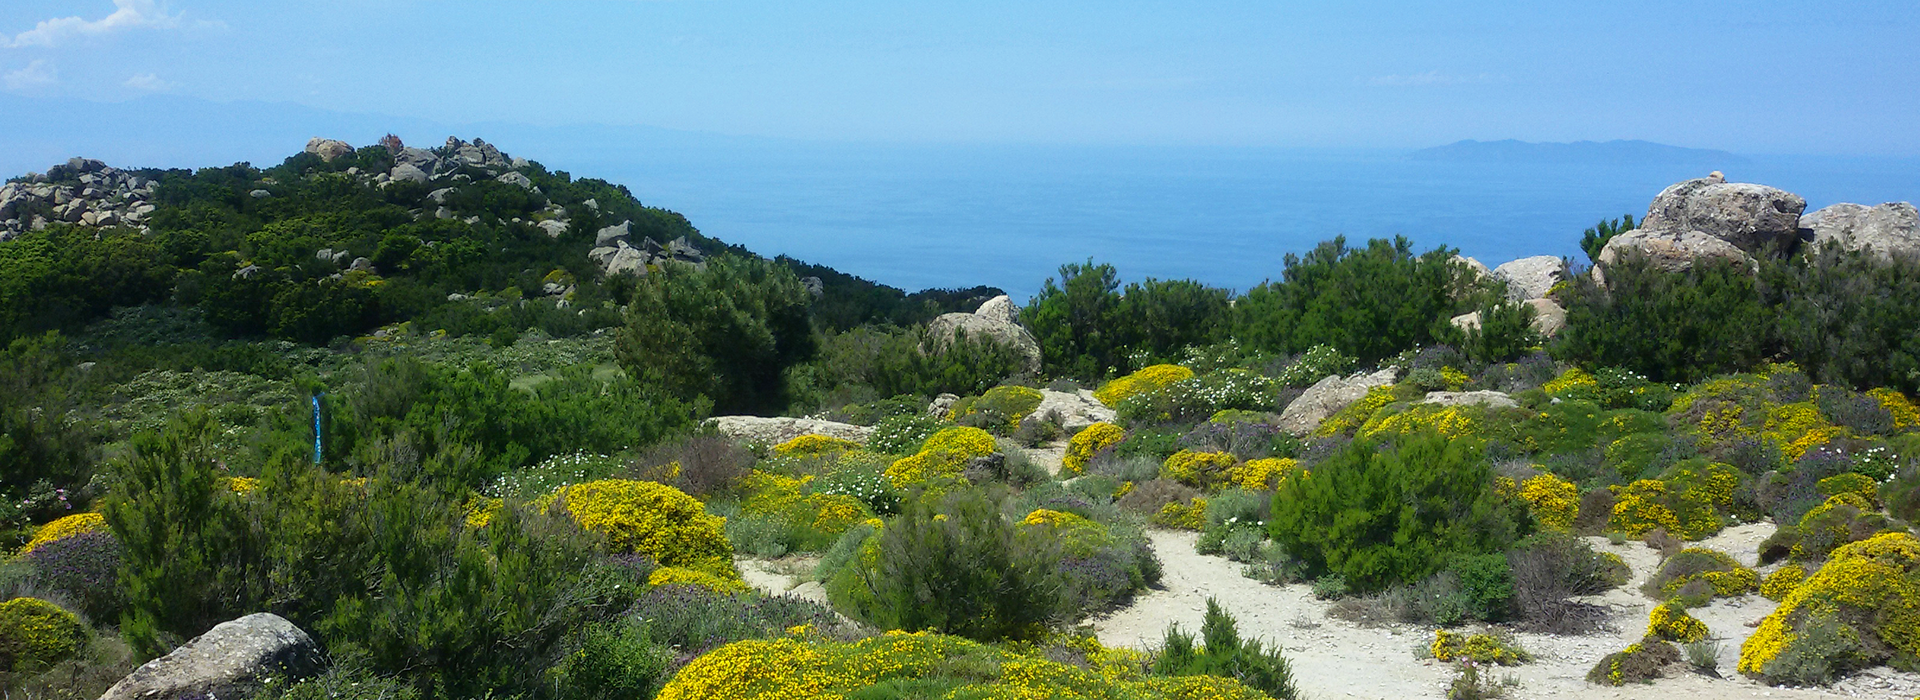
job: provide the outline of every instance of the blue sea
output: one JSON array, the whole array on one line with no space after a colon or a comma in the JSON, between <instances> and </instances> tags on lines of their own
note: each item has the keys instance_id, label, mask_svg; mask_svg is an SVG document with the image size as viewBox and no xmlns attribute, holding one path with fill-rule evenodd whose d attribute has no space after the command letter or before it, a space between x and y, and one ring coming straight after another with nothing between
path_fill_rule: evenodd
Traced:
<instances>
[{"instance_id":1,"label":"blue sea","mask_svg":"<svg viewBox=\"0 0 1920 700\"><path fill-rule=\"evenodd\" d=\"M1182 148L915 146L708 142L576 151L548 164L627 185L643 202L684 213L703 233L766 255L784 254L905 289L998 285L1023 303L1064 263L1092 260L1115 265L1123 279L1190 278L1240 291L1281 275L1284 257L1340 235L1355 243L1377 237L1407 236L1419 251L1446 245L1493 266L1514 258L1544 254L1585 259L1577 244L1583 230L1604 218L1643 214L1652 198L1669 183L1705 175L1711 168L1689 165L1474 163L1411 161L1405 151ZM1807 198L1811 209L1843 201L1871 203L1920 200L1920 159L1752 156L1720 167L1730 179L1778 186Z\"/></svg>"}]
</instances>

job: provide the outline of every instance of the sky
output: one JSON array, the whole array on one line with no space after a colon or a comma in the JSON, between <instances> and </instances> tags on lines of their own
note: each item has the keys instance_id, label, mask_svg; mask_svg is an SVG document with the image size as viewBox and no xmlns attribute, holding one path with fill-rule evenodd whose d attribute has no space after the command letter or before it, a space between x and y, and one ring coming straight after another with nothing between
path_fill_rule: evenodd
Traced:
<instances>
[{"instance_id":1,"label":"sky","mask_svg":"<svg viewBox=\"0 0 1920 700\"><path fill-rule=\"evenodd\" d=\"M1635 139L1744 153L1920 156L1920 6L1915 0L1508 2L1168 2L1049 0L739 2L732 0L433 1L9 0L0 6L0 90L16 98L117 103L155 94L217 102L261 102L446 123L639 126L734 135L846 142L1416 148L1471 138L1543 141Z\"/></svg>"}]
</instances>

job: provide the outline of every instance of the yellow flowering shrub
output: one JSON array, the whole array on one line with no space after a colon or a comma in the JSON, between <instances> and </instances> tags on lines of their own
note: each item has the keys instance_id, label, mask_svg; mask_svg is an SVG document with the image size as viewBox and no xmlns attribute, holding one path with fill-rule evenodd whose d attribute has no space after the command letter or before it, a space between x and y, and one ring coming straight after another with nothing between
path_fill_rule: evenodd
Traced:
<instances>
[{"instance_id":1,"label":"yellow flowering shrub","mask_svg":"<svg viewBox=\"0 0 1920 700\"><path fill-rule=\"evenodd\" d=\"M1710 501L1711 494L1694 489L1674 489L1667 482L1653 479L1643 479L1623 487L1614 487L1616 499L1608 524L1609 529L1637 537L1656 528L1663 528L1670 534L1683 539L1696 540L1720 531L1722 524L1721 519Z\"/></svg>"},{"instance_id":2,"label":"yellow flowering shrub","mask_svg":"<svg viewBox=\"0 0 1920 700\"><path fill-rule=\"evenodd\" d=\"M1813 401L1779 405L1768 412L1764 428L1763 437L1780 448L1783 456L1789 462L1797 460L1808 450L1825 444L1836 438L1845 436L1847 431L1828 422Z\"/></svg>"},{"instance_id":3,"label":"yellow flowering shrub","mask_svg":"<svg viewBox=\"0 0 1920 700\"><path fill-rule=\"evenodd\" d=\"M1557 377L1542 385L1542 390L1550 396L1557 398L1589 398L1598 388L1597 379L1590 373L1576 367L1567 370Z\"/></svg>"},{"instance_id":4,"label":"yellow flowering shrub","mask_svg":"<svg viewBox=\"0 0 1920 700\"><path fill-rule=\"evenodd\" d=\"M1920 409L1901 392L1888 388L1874 388L1865 393L1877 401L1892 417L1895 430L1908 430L1920 425Z\"/></svg>"},{"instance_id":5,"label":"yellow flowering shrub","mask_svg":"<svg viewBox=\"0 0 1920 700\"><path fill-rule=\"evenodd\" d=\"M466 526L475 529L483 528L490 524L491 519L504 507L504 499L476 495L469 497L462 505Z\"/></svg>"},{"instance_id":6,"label":"yellow flowering shrub","mask_svg":"<svg viewBox=\"0 0 1920 700\"><path fill-rule=\"evenodd\" d=\"M1829 561L1787 594L1775 611L1766 617L1742 646L1738 671L1766 682L1805 682L1802 670L1812 665L1838 671L1883 663L1894 658L1912 659L1920 654L1920 542L1909 533L1885 533L1835 549Z\"/></svg>"},{"instance_id":7,"label":"yellow flowering shrub","mask_svg":"<svg viewBox=\"0 0 1920 700\"><path fill-rule=\"evenodd\" d=\"M705 571L679 567L663 567L654 570L649 576L647 584L651 586L690 585L725 594L741 593L748 590L749 586L737 578L724 578Z\"/></svg>"},{"instance_id":8,"label":"yellow flowering shrub","mask_svg":"<svg viewBox=\"0 0 1920 700\"><path fill-rule=\"evenodd\" d=\"M1698 547L1685 549L1664 561L1648 584L1649 593L1658 593L1657 597L1668 598L1681 594L1683 589L1696 580L1706 583L1713 596L1730 597L1746 594L1756 589L1759 583L1758 574L1751 569L1742 566L1730 556L1720 551Z\"/></svg>"},{"instance_id":9,"label":"yellow flowering shrub","mask_svg":"<svg viewBox=\"0 0 1920 700\"><path fill-rule=\"evenodd\" d=\"M1281 482L1299 468L1297 460L1290 458L1261 458L1247 461L1229 468L1227 475L1228 482L1232 485L1249 491L1272 491L1278 488Z\"/></svg>"},{"instance_id":10,"label":"yellow flowering shrub","mask_svg":"<svg viewBox=\"0 0 1920 700\"><path fill-rule=\"evenodd\" d=\"M1858 496L1864 507L1871 509L1876 508L1879 498L1878 485L1872 478L1856 473L1845 473L1820 480L1816 485L1816 491L1829 497L1847 494Z\"/></svg>"},{"instance_id":11,"label":"yellow flowering shrub","mask_svg":"<svg viewBox=\"0 0 1920 700\"><path fill-rule=\"evenodd\" d=\"M732 562L733 550L724 533L725 519L708 514L701 502L672 487L653 482L607 479L563 487L535 501L537 509L561 508L587 530L604 534L614 551L645 554L663 567L684 567L731 579L740 577Z\"/></svg>"},{"instance_id":12,"label":"yellow flowering shrub","mask_svg":"<svg viewBox=\"0 0 1920 700\"><path fill-rule=\"evenodd\" d=\"M1435 632L1435 638L1429 649L1435 659L1444 662L1465 661L1496 664L1505 666L1518 665L1531 659L1526 652L1490 634L1463 634L1442 629Z\"/></svg>"},{"instance_id":13,"label":"yellow flowering shrub","mask_svg":"<svg viewBox=\"0 0 1920 700\"><path fill-rule=\"evenodd\" d=\"M1206 498L1194 497L1188 504L1168 503L1150 518L1152 523L1163 527L1198 531L1202 529L1206 522L1206 510L1208 502Z\"/></svg>"},{"instance_id":14,"label":"yellow flowering shrub","mask_svg":"<svg viewBox=\"0 0 1920 700\"><path fill-rule=\"evenodd\" d=\"M991 454L997 449L992 435L981 429L969 427L952 427L941 430L928 438L917 454L894 461L885 472L885 476L897 488L904 489L935 480L958 478L969 460Z\"/></svg>"},{"instance_id":15,"label":"yellow flowering shrub","mask_svg":"<svg viewBox=\"0 0 1920 700\"><path fill-rule=\"evenodd\" d=\"M1039 390L1024 386L1008 385L991 388L980 396L963 399L955 403L946 417L950 421L955 421L970 415L990 412L1005 420L1009 429L1017 427L1023 418L1031 414L1045 399Z\"/></svg>"},{"instance_id":16,"label":"yellow flowering shrub","mask_svg":"<svg viewBox=\"0 0 1920 700\"><path fill-rule=\"evenodd\" d=\"M19 551L18 555L25 555L44 545L69 537L90 532L107 530L107 525L102 514L90 512L66 516L47 523L36 529L34 535Z\"/></svg>"},{"instance_id":17,"label":"yellow flowering shrub","mask_svg":"<svg viewBox=\"0 0 1920 700\"><path fill-rule=\"evenodd\" d=\"M1857 493L1845 492L1830 497L1804 514L1798 525L1791 551L1794 558L1816 562L1825 558L1830 551L1844 544L1860 539L1867 533L1888 529L1889 524L1869 499Z\"/></svg>"},{"instance_id":18,"label":"yellow flowering shrub","mask_svg":"<svg viewBox=\"0 0 1920 700\"><path fill-rule=\"evenodd\" d=\"M62 660L78 651L84 644L88 630L75 614L46 601L35 598L20 597L0 603L0 660L11 661L12 667L4 670L30 670Z\"/></svg>"},{"instance_id":19,"label":"yellow flowering shrub","mask_svg":"<svg viewBox=\"0 0 1920 700\"><path fill-rule=\"evenodd\" d=\"M1604 657L1587 673L1586 680L1591 683L1619 687L1631 682L1647 682L1663 676L1663 672L1666 667L1681 660L1681 653L1672 644L1657 638L1648 637Z\"/></svg>"},{"instance_id":20,"label":"yellow flowering shrub","mask_svg":"<svg viewBox=\"0 0 1920 700\"><path fill-rule=\"evenodd\" d=\"M1462 391L1471 378L1464 372L1451 366L1443 366L1440 371L1441 377L1445 384L1448 391Z\"/></svg>"},{"instance_id":21,"label":"yellow flowering shrub","mask_svg":"<svg viewBox=\"0 0 1920 700\"><path fill-rule=\"evenodd\" d=\"M1212 676L1148 676L1133 665L1103 660L1094 670L959 638L935 634L894 632L849 643L791 637L737 641L696 658L674 675L657 696L661 700L768 700L776 698L839 698L884 682L959 676L958 684L943 695L952 698L1020 698L1073 700L1098 698L1255 700L1268 697L1229 679Z\"/></svg>"},{"instance_id":22,"label":"yellow flowering shrub","mask_svg":"<svg viewBox=\"0 0 1920 700\"><path fill-rule=\"evenodd\" d=\"M1323 420L1312 433L1312 437L1328 437L1349 433L1364 425L1381 409L1395 402L1395 389L1390 386L1373 387L1365 396Z\"/></svg>"},{"instance_id":23,"label":"yellow flowering shrub","mask_svg":"<svg viewBox=\"0 0 1920 700\"><path fill-rule=\"evenodd\" d=\"M815 434L803 434L774 446L772 451L781 456L827 456L861 448L861 444L839 438Z\"/></svg>"},{"instance_id":24,"label":"yellow flowering shrub","mask_svg":"<svg viewBox=\"0 0 1920 700\"><path fill-rule=\"evenodd\" d=\"M1579 512L1580 496L1575 485L1550 473L1542 473L1528 479L1520 485L1519 496L1526 502L1537 523L1544 528L1565 531L1570 530Z\"/></svg>"},{"instance_id":25,"label":"yellow flowering shrub","mask_svg":"<svg viewBox=\"0 0 1920 700\"><path fill-rule=\"evenodd\" d=\"M814 479L810 476L797 478L755 469L740 480L741 489L747 494L741 503L742 510L755 515L769 517L805 527L825 537L839 534L870 516L866 503L852 495L832 493L802 493L802 489Z\"/></svg>"},{"instance_id":26,"label":"yellow flowering shrub","mask_svg":"<svg viewBox=\"0 0 1920 700\"><path fill-rule=\"evenodd\" d=\"M1093 424L1081 430L1070 439L1062 460L1061 476L1069 478L1083 474L1095 454L1124 440L1126 432L1117 425L1102 422Z\"/></svg>"},{"instance_id":27,"label":"yellow flowering shrub","mask_svg":"<svg viewBox=\"0 0 1920 700\"><path fill-rule=\"evenodd\" d=\"M1464 406L1444 406L1433 404L1419 404L1395 413L1377 412L1358 429L1356 436L1369 439L1384 435L1403 435L1427 429L1431 429L1449 438L1457 439L1474 434L1479 426L1474 414L1475 408Z\"/></svg>"},{"instance_id":28,"label":"yellow flowering shrub","mask_svg":"<svg viewBox=\"0 0 1920 700\"><path fill-rule=\"evenodd\" d=\"M1226 481L1228 471L1237 461L1233 454L1222 452L1199 452L1183 449L1166 459L1162 465L1161 476L1198 488L1207 489Z\"/></svg>"},{"instance_id":29,"label":"yellow flowering shrub","mask_svg":"<svg viewBox=\"0 0 1920 700\"><path fill-rule=\"evenodd\" d=\"M1705 624L1692 616L1682 607L1672 602L1667 602L1657 606L1650 612L1647 636L1673 642L1686 643L1702 640L1708 636L1709 630Z\"/></svg>"},{"instance_id":30,"label":"yellow flowering shrub","mask_svg":"<svg viewBox=\"0 0 1920 700\"><path fill-rule=\"evenodd\" d=\"M1042 508L1033 511L1020 521L1021 536L1028 537L1042 534L1056 538L1069 556L1088 556L1111 543L1108 529L1099 523L1073 513Z\"/></svg>"},{"instance_id":31,"label":"yellow flowering shrub","mask_svg":"<svg viewBox=\"0 0 1920 700\"><path fill-rule=\"evenodd\" d=\"M1765 577L1760 587L1760 595L1776 602L1783 600L1803 583L1807 576L1807 571L1802 565L1789 563Z\"/></svg>"},{"instance_id":32,"label":"yellow flowering shrub","mask_svg":"<svg viewBox=\"0 0 1920 700\"><path fill-rule=\"evenodd\" d=\"M1178 365L1162 364L1147 367L1125 376L1107 382L1094 392L1094 397L1103 404L1110 407L1118 406L1121 402L1131 397L1160 389L1177 382L1191 379L1195 376L1192 370Z\"/></svg>"},{"instance_id":33,"label":"yellow flowering shrub","mask_svg":"<svg viewBox=\"0 0 1920 700\"><path fill-rule=\"evenodd\" d=\"M248 495L254 492L258 487L258 479L250 477L228 477L223 479L223 483L231 492L241 495Z\"/></svg>"}]
</instances>

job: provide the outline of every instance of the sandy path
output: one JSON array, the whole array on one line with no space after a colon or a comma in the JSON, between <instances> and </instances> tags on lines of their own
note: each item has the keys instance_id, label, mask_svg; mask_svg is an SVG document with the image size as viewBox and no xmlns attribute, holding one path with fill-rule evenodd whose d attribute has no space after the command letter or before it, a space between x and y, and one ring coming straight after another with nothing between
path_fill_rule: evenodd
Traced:
<instances>
[{"instance_id":1,"label":"sandy path","mask_svg":"<svg viewBox=\"0 0 1920 700\"><path fill-rule=\"evenodd\" d=\"M1292 664L1297 682L1307 698L1441 699L1453 674L1446 665L1415 657L1415 648L1431 642L1433 628L1408 626L1364 628L1325 616L1326 604L1312 598L1308 585L1267 586L1240 575L1240 565L1222 558L1194 553L1195 533L1152 531L1150 537L1165 571L1161 588L1139 596L1133 604L1094 622L1095 631L1104 645L1155 648L1170 623L1197 634L1208 596L1216 598L1237 618L1241 635L1281 644ZM1518 678L1520 686L1511 690L1511 698L1676 698L1686 700L1759 697L1801 700L1840 698L1912 698L1920 693L1920 675L1875 668L1827 689L1769 688L1733 674L1740 643L1753 631L1749 626L1773 610L1773 602L1752 595L1693 611L1723 641L1721 667L1728 679L1714 679L1673 667L1669 677L1650 684L1616 688L1587 684L1583 676L1601 657L1641 638L1653 603L1636 591L1658 562L1658 554L1636 542L1615 547L1596 537L1596 547L1619 554L1636 572L1630 585L1590 600L1615 608L1615 631L1579 637L1515 634L1521 645L1537 657L1533 663L1496 672ZM1750 525L1730 529L1697 545L1722 549L1748 565L1754 563L1754 545L1771 533L1770 525Z\"/></svg>"}]
</instances>

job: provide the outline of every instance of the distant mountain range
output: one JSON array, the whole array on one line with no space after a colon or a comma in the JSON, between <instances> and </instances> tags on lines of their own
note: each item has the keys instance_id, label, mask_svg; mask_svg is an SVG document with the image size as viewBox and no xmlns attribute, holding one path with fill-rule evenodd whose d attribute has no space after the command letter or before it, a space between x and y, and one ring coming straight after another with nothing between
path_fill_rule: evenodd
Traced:
<instances>
[{"instance_id":1,"label":"distant mountain range","mask_svg":"<svg viewBox=\"0 0 1920 700\"><path fill-rule=\"evenodd\" d=\"M1725 151L1679 147L1639 140L1583 141L1568 143L1534 143L1508 139L1497 141L1464 140L1443 146L1416 151L1408 155L1409 160L1445 162L1654 165L1689 165L1713 167L1748 163L1748 159Z\"/></svg>"}]
</instances>

